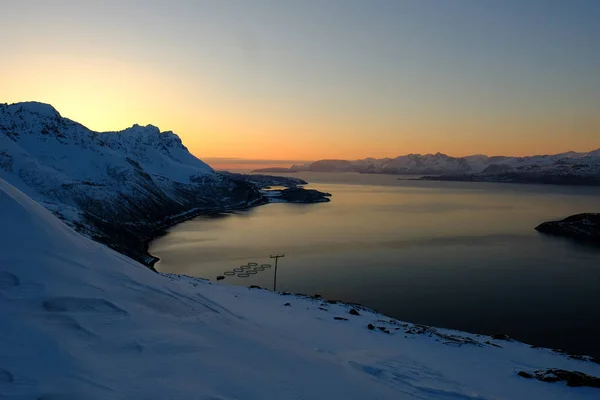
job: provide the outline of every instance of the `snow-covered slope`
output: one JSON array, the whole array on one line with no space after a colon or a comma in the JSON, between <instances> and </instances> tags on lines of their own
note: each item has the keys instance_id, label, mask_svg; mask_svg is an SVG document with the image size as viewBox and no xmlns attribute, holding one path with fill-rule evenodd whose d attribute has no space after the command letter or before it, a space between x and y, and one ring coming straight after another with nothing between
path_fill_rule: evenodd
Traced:
<instances>
[{"instance_id":1,"label":"snow-covered slope","mask_svg":"<svg viewBox=\"0 0 600 400\"><path fill-rule=\"evenodd\" d=\"M76 228L88 232L92 237L117 247L125 241L135 241L142 231L165 224L165 217L173 217L197 208L207 209L251 204L261 199L258 189L240 180L233 180L215 173L210 167L189 153L177 135L171 132L160 132L158 128L150 125L144 127L137 125L119 132L98 133L61 116L51 105L29 102L9 105L0 104L0 176L39 202Z\"/></svg>"},{"instance_id":2,"label":"snow-covered slope","mask_svg":"<svg viewBox=\"0 0 600 400\"><path fill-rule=\"evenodd\" d=\"M345 160L322 160L302 165L295 165L290 168L290 172L304 171L323 172L348 172L402 174L428 174L451 175L484 173L488 168L495 169L500 168L505 171L536 170L549 174L556 173L564 173L565 169L569 169L571 173L582 175L600 175L600 149L586 153L569 152L553 155L541 155L525 157L515 157L476 155L464 157L452 157L442 153L430 154L412 154L391 158L376 159L372 158L351 161Z\"/></svg>"},{"instance_id":3,"label":"snow-covered slope","mask_svg":"<svg viewBox=\"0 0 600 400\"><path fill-rule=\"evenodd\" d=\"M156 274L132 260L77 233L17 189L0 178L0 333L0 397L22 399L295 399L380 399L527 400L598 399L599 389L588 387L569 387L562 382L548 383L517 376L518 371L558 368L600 376L600 364L572 359L554 352L511 341L405 324L360 308L359 315L350 315L351 306L212 283L188 277Z\"/></svg>"}]
</instances>

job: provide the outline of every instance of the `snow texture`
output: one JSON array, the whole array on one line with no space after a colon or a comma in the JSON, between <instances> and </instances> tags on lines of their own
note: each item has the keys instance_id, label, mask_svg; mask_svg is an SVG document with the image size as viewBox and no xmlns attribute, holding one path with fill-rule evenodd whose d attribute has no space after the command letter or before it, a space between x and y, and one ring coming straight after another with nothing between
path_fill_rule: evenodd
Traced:
<instances>
[{"instance_id":1,"label":"snow texture","mask_svg":"<svg viewBox=\"0 0 600 400\"><path fill-rule=\"evenodd\" d=\"M517 342L403 323L359 307L351 314L352 306L311 298L305 298L219 284L184 276L156 274L138 263L75 232L24 193L0 178L0 333L0 397L12 399L282 399L359 399L528 400L599 399L600 390L587 387L569 387L562 382L550 383L519 377L518 371L533 371L550 368L579 371L592 376L600 376L600 365ZM51 113L43 106L39 113Z\"/></svg>"}]
</instances>

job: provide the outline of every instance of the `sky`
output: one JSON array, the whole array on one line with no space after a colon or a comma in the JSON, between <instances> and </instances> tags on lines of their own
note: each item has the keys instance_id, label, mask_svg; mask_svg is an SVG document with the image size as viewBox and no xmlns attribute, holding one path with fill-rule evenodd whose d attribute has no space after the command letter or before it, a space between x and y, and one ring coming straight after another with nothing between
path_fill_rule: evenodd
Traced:
<instances>
[{"instance_id":1,"label":"sky","mask_svg":"<svg viewBox=\"0 0 600 400\"><path fill-rule=\"evenodd\" d=\"M52 104L61 114L98 131L121 130L136 123L152 124L177 133L193 154L201 158L258 164L258 160L297 161L328 158L351 159L442 152L457 156L481 153L492 155L522 155L555 153L569 150L588 151L600 147L600 0L296 0L192 0L14 1L0 0L0 102L40 101Z\"/></svg>"}]
</instances>

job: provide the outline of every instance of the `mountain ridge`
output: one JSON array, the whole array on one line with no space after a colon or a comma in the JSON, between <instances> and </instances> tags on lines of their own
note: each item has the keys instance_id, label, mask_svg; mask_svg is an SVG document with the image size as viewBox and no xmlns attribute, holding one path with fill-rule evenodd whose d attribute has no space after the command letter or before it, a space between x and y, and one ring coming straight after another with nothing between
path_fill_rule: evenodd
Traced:
<instances>
[{"instance_id":1,"label":"mountain ridge","mask_svg":"<svg viewBox=\"0 0 600 400\"><path fill-rule=\"evenodd\" d=\"M393 158L348 160L327 159L301 165L294 165L290 168L260 169L252 171L257 172L267 171L283 173L306 172L350 172L370 174L423 175L440 175L440 180L505 181L519 181L519 176L523 175L522 181L557 182L568 184L570 176L574 178L572 182L583 182L583 184L600 184L600 149L587 152L575 152L571 151L552 155L539 155L520 157L476 155L461 157L453 157L442 153L430 154L410 154ZM517 178L508 179L506 174L516 175ZM425 179L436 180L435 176L429 176Z\"/></svg>"},{"instance_id":2,"label":"mountain ridge","mask_svg":"<svg viewBox=\"0 0 600 400\"><path fill-rule=\"evenodd\" d=\"M0 104L0 177L46 207L73 228L150 266L156 260L147 254L144 243L150 238L150 233L196 213L248 207L268 202L256 185L242 179L236 179L217 173L209 166L191 154L176 134L170 131L162 132L154 125L134 125L121 131L105 132L92 131L81 124L64 117L51 105L37 102L26 102L11 104Z\"/></svg>"},{"instance_id":3,"label":"mountain ridge","mask_svg":"<svg viewBox=\"0 0 600 400\"><path fill-rule=\"evenodd\" d=\"M577 152L571 151L554 154L523 156L490 156L479 154L457 157L448 155L440 152L423 154L411 153L395 157L376 158L370 157L355 160L335 159L323 159L304 164L290 166L287 170L291 172L325 170L329 172L367 172L372 171L382 173L394 173L421 174L437 167L439 172L444 173L455 171L476 173L481 172L489 165L497 164L514 166L519 165L546 165L554 163L560 160L587 160L600 157L600 148L587 152ZM257 173L264 169L256 169ZM278 168L284 171L287 168Z\"/></svg>"}]
</instances>

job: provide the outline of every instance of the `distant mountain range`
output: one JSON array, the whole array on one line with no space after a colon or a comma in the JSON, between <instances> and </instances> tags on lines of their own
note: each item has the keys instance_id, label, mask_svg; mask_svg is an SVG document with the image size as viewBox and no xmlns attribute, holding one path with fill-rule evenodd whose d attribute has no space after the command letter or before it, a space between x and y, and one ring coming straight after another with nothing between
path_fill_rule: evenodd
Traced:
<instances>
[{"instance_id":1,"label":"distant mountain range","mask_svg":"<svg viewBox=\"0 0 600 400\"><path fill-rule=\"evenodd\" d=\"M480 181L491 181L537 183L582 184L600 185L600 149L585 153L569 152L552 155L541 155L518 157L475 155L463 157L453 157L442 153L421 155L411 154L394 158L385 158L381 159L369 158L351 161L347 160L321 160L301 165L295 165L289 168L274 168L260 169L252 172L268 172L289 173L305 171L316 172L352 172L369 174L427 175L419 179L432 180Z\"/></svg>"}]
</instances>

